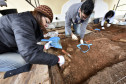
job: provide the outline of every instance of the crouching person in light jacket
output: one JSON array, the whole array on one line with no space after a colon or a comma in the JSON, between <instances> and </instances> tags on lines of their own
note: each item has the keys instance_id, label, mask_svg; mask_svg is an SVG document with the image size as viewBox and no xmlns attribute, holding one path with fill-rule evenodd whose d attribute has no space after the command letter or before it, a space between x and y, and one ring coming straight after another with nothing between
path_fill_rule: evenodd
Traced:
<instances>
[{"instance_id":1,"label":"crouching person in light jacket","mask_svg":"<svg viewBox=\"0 0 126 84\"><path fill-rule=\"evenodd\" d=\"M107 23L107 27L110 27L112 22L114 21L115 13L115 11L111 10L107 12L103 18L101 22L101 25L102 29L105 29L104 24L106 20Z\"/></svg>"}]
</instances>

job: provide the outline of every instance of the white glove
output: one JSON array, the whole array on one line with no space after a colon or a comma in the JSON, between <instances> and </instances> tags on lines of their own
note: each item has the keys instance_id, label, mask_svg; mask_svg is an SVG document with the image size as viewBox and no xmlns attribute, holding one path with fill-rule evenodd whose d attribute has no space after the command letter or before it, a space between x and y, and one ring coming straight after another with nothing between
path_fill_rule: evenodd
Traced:
<instances>
[{"instance_id":1,"label":"white glove","mask_svg":"<svg viewBox=\"0 0 126 84\"><path fill-rule=\"evenodd\" d=\"M107 27L110 27L111 25L112 24L107 24Z\"/></svg>"},{"instance_id":2,"label":"white glove","mask_svg":"<svg viewBox=\"0 0 126 84\"><path fill-rule=\"evenodd\" d=\"M61 55L58 56L59 60L58 62L60 67L61 66L65 63L65 60L63 56Z\"/></svg>"},{"instance_id":3,"label":"white glove","mask_svg":"<svg viewBox=\"0 0 126 84\"><path fill-rule=\"evenodd\" d=\"M103 26L101 29L105 29Z\"/></svg>"},{"instance_id":4,"label":"white glove","mask_svg":"<svg viewBox=\"0 0 126 84\"><path fill-rule=\"evenodd\" d=\"M48 49L52 46L49 44L53 41L50 41L44 45L44 49Z\"/></svg>"},{"instance_id":5,"label":"white glove","mask_svg":"<svg viewBox=\"0 0 126 84\"><path fill-rule=\"evenodd\" d=\"M42 45L42 43L41 42L37 42L38 45Z\"/></svg>"},{"instance_id":6,"label":"white glove","mask_svg":"<svg viewBox=\"0 0 126 84\"><path fill-rule=\"evenodd\" d=\"M80 44L84 44L83 39L80 39Z\"/></svg>"},{"instance_id":7,"label":"white glove","mask_svg":"<svg viewBox=\"0 0 126 84\"><path fill-rule=\"evenodd\" d=\"M78 40L77 36L74 34L72 34L72 39L74 40Z\"/></svg>"}]
</instances>

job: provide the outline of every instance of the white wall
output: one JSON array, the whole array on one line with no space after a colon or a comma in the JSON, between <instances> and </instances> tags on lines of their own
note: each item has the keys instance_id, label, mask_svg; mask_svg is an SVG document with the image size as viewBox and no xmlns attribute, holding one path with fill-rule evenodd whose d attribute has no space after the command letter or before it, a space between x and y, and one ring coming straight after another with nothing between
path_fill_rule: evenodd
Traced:
<instances>
[{"instance_id":1,"label":"white wall","mask_svg":"<svg viewBox=\"0 0 126 84\"><path fill-rule=\"evenodd\" d=\"M61 14L55 14L54 16L53 23L55 26L56 27L66 26L65 25L65 14L70 6L73 4L81 2L81 0L69 0L69 1L65 3L62 7L61 12ZM57 17L58 17L58 20L54 19ZM51 26L52 28L52 25ZM53 25L53 27L54 27L54 26Z\"/></svg>"},{"instance_id":2,"label":"white wall","mask_svg":"<svg viewBox=\"0 0 126 84\"><path fill-rule=\"evenodd\" d=\"M106 3L102 0L95 0L95 4L94 13L94 18L100 18L104 16L107 11L108 13L108 7L107 3Z\"/></svg>"},{"instance_id":3,"label":"white wall","mask_svg":"<svg viewBox=\"0 0 126 84\"><path fill-rule=\"evenodd\" d=\"M100 18L104 16L106 12L110 11L108 10L113 10L114 5L117 5L118 1L119 0L95 0L95 6L94 10L95 14L94 12L94 18ZM126 5L124 5L122 6L117 8L117 10L115 12L115 19L119 19L123 18L123 17L126 12ZM120 0L120 1L119 5L126 4L126 0Z\"/></svg>"},{"instance_id":4,"label":"white wall","mask_svg":"<svg viewBox=\"0 0 126 84\"><path fill-rule=\"evenodd\" d=\"M54 17L54 21L53 19L54 22L61 21L65 21L65 14L71 5L77 3L81 2L81 0L69 0L69 1L65 3L62 7L61 12L61 14L55 14ZM55 19L55 17L58 17L58 20Z\"/></svg>"},{"instance_id":5,"label":"white wall","mask_svg":"<svg viewBox=\"0 0 126 84\"><path fill-rule=\"evenodd\" d=\"M61 11L61 14L65 14L69 7L73 4L81 2L81 0L70 0L64 4Z\"/></svg>"}]
</instances>

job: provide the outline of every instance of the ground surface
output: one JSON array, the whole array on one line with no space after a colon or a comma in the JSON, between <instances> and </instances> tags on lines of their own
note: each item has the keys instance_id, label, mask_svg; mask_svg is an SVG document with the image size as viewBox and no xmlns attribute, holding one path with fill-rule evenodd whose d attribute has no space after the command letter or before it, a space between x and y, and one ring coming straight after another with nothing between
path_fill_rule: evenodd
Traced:
<instances>
[{"instance_id":1,"label":"ground surface","mask_svg":"<svg viewBox=\"0 0 126 84\"><path fill-rule=\"evenodd\" d=\"M126 70L125 66L120 67L122 64L121 62L125 62L123 64L126 64L125 59L126 61L126 42L121 42L120 39L126 40L126 26L111 25L111 27L104 29L106 30L96 31L93 29L98 28L100 29L100 24L96 24L96 25L90 23L87 28L88 30L92 30L93 32L86 35L85 36L84 41L87 41L88 44L92 44L92 46L90 46L90 50L88 52L84 53L78 48L77 47L78 43L79 45L79 41L70 40L72 39L69 37L67 38L61 37L61 43L63 47L63 49L69 53L72 57L73 58L69 58L69 57L63 53L62 53L60 49L56 49L54 50L56 55L62 54L65 56L66 62L60 69L61 74L65 83L66 84L106 84L112 84L114 83L126 75ZM125 72L120 72L123 74L119 74L118 77L113 77L115 76L113 74L117 73L120 71L118 70L122 70ZM86 46L80 46L84 51L88 49L88 47ZM108 74L114 76L107 76L109 75L107 74L105 75L106 72L110 72ZM102 73L101 75L97 74L97 72L101 72ZM113 66L116 66L117 68L112 69ZM106 69L104 68L109 67L109 69ZM107 71L103 71L105 70L109 70ZM116 84L120 84L122 83L118 83ZM105 81L109 80L108 82ZM110 71L112 72L111 74ZM110 80L111 79L112 79L114 80Z\"/></svg>"},{"instance_id":2,"label":"ground surface","mask_svg":"<svg viewBox=\"0 0 126 84\"><path fill-rule=\"evenodd\" d=\"M0 84L50 84L50 80L48 72L48 66L46 65L33 64L33 65L30 71L29 72L25 72L20 74L9 77L4 79L3 76L4 78L4 72L0 72Z\"/></svg>"}]
</instances>

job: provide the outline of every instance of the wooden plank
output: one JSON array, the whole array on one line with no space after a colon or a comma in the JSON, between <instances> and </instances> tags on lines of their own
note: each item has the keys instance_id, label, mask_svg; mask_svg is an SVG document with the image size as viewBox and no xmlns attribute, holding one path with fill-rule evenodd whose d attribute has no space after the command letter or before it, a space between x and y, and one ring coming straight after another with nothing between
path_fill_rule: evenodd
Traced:
<instances>
[{"instance_id":1,"label":"wooden plank","mask_svg":"<svg viewBox=\"0 0 126 84\"><path fill-rule=\"evenodd\" d=\"M49 78L48 67L47 65L43 65L35 64L31 67L33 68L28 72L25 72L11 77L4 79L3 78L4 73L0 73L0 84L50 84Z\"/></svg>"},{"instance_id":2,"label":"wooden plank","mask_svg":"<svg viewBox=\"0 0 126 84\"><path fill-rule=\"evenodd\" d=\"M49 32L54 31L58 31L58 33L65 33L65 28L64 27L60 27L60 28L48 29L46 30ZM73 27L71 27L71 31L73 31Z\"/></svg>"},{"instance_id":3,"label":"wooden plank","mask_svg":"<svg viewBox=\"0 0 126 84\"><path fill-rule=\"evenodd\" d=\"M126 43L126 40L125 39L113 40L112 38L112 41L118 42L122 42Z\"/></svg>"},{"instance_id":4,"label":"wooden plank","mask_svg":"<svg viewBox=\"0 0 126 84\"><path fill-rule=\"evenodd\" d=\"M118 41L125 42L126 42L126 39L121 39Z\"/></svg>"},{"instance_id":5,"label":"wooden plank","mask_svg":"<svg viewBox=\"0 0 126 84\"><path fill-rule=\"evenodd\" d=\"M34 74L33 72L31 75L31 77L28 83L29 84L49 84L49 77L48 66L47 65L43 65L41 68L41 65L37 65L35 68ZM41 73L41 74L40 75L40 73Z\"/></svg>"},{"instance_id":6,"label":"wooden plank","mask_svg":"<svg viewBox=\"0 0 126 84\"><path fill-rule=\"evenodd\" d=\"M60 73L58 65L54 65L56 66L51 66L49 67L49 71L51 82L51 84L64 84L63 79ZM53 49L48 49L50 50L47 50L45 51L51 54L53 54Z\"/></svg>"},{"instance_id":7,"label":"wooden plank","mask_svg":"<svg viewBox=\"0 0 126 84\"><path fill-rule=\"evenodd\" d=\"M51 31L55 31L65 29L64 27L59 27L61 28L58 28L46 29L48 32Z\"/></svg>"},{"instance_id":8,"label":"wooden plank","mask_svg":"<svg viewBox=\"0 0 126 84\"><path fill-rule=\"evenodd\" d=\"M51 84L64 84L63 79L61 75L59 70L58 65L54 65L56 66L51 66L50 69L50 74L51 80Z\"/></svg>"}]
</instances>

